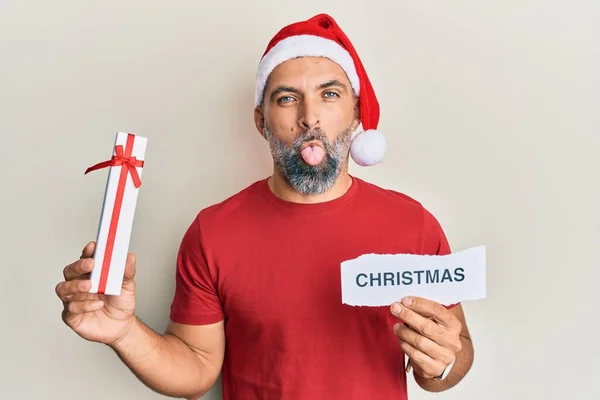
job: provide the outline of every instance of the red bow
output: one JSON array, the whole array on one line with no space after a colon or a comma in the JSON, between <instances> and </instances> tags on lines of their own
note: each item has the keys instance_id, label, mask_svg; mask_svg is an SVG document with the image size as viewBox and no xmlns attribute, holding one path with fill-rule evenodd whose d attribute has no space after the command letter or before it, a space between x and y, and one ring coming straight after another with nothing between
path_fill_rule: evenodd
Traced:
<instances>
[{"instance_id":1,"label":"red bow","mask_svg":"<svg viewBox=\"0 0 600 400\"><path fill-rule=\"evenodd\" d=\"M124 146L120 145L115 146L116 155L112 156L111 160L101 162L95 165L90 167L85 171L84 175L92 171L103 168L114 166L119 166L121 165L127 168L131 174L135 187L138 188L141 186L141 180L137 171L136 167L143 167L144 163L144 160L137 160L136 157L126 156L124 154L123 147Z\"/></svg>"}]
</instances>

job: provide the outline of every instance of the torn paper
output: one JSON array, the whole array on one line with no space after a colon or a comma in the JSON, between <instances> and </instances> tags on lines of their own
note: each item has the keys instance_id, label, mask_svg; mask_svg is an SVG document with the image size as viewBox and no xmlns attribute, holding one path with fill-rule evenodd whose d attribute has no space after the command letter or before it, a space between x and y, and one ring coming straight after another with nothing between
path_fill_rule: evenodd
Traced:
<instances>
[{"instance_id":1,"label":"torn paper","mask_svg":"<svg viewBox=\"0 0 600 400\"><path fill-rule=\"evenodd\" d=\"M354 306L388 306L408 295L426 298L445 305L450 305L465 301L482 299L486 297L486 255L485 246L479 246L447 255L379 254L367 254L341 264L342 303Z\"/></svg>"}]
</instances>

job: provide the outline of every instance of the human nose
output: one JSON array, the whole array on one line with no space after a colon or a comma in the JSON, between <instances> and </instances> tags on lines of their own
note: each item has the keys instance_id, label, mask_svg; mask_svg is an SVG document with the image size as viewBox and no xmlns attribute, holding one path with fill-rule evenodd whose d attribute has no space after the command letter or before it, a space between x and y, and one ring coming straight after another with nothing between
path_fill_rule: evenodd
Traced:
<instances>
[{"instance_id":1,"label":"human nose","mask_svg":"<svg viewBox=\"0 0 600 400\"><path fill-rule=\"evenodd\" d=\"M301 107L299 109L300 116L299 114L298 124L302 129L306 130L310 130L314 129L318 127L320 120L318 105L312 104L310 100L304 100Z\"/></svg>"}]
</instances>

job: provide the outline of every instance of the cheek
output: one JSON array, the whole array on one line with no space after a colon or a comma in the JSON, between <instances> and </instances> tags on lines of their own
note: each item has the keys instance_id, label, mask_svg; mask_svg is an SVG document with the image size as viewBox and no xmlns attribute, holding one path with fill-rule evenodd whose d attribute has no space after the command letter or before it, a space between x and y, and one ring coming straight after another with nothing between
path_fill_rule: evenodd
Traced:
<instances>
[{"instance_id":1,"label":"cheek","mask_svg":"<svg viewBox=\"0 0 600 400\"><path fill-rule=\"evenodd\" d=\"M336 135L345 130L349 128L353 121L354 117L352 110L349 113L348 106L342 106L340 107L333 107L329 110L327 110L327 117L323 121L322 128L329 134Z\"/></svg>"},{"instance_id":2,"label":"cheek","mask_svg":"<svg viewBox=\"0 0 600 400\"><path fill-rule=\"evenodd\" d=\"M279 140L283 141L286 145L291 146L298 134L297 130L292 126L285 124L278 124L274 135L279 138Z\"/></svg>"},{"instance_id":3,"label":"cheek","mask_svg":"<svg viewBox=\"0 0 600 400\"><path fill-rule=\"evenodd\" d=\"M298 134L298 129L296 113L291 109L280 109L274 112L271 112L267 121L268 126L274 135L287 141L294 137Z\"/></svg>"},{"instance_id":4,"label":"cheek","mask_svg":"<svg viewBox=\"0 0 600 400\"><path fill-rule=\"evenodd\" d=\"M275 134L280 137L284 138L286 140L293 138L297 135L297 128L298 128L296 124L290 123L283 121L278 121L275 125Z\"/></svg>"}]
</instances>

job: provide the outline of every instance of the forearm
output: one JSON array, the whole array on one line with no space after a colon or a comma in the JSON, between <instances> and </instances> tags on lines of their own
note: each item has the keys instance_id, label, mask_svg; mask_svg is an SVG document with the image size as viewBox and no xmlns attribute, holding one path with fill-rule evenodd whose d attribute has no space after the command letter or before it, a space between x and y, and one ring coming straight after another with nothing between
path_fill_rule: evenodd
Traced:
<instances>
[{"instance_id":1,"label":"forearm","mask_svg":"<svg viewBox=\"0 0 600 400\"><path fill-rule=\"evenodd\" d=\"M474 358L474 350L471 340L468 336L462 335L460 337L462 346L461 350L456 356L456 360L452 369L446 378L442 381L431 379L427 379L423 378L416 373L414 373L415 380L420 387L425 390L431 392L439 392L447 390L455 386L464 378L471 368Z\"/></svg>"},{"instance_id":2,"label":"forearm","mask_svg":"<svg viewBox=\"0 0 600 400\"><path fill-rule=\"evenodd\" d=\"M212 387L218 374L211 366L196 355L185 343L175 336L169 334L161 335L153 331L142 322L136 318L135 322L124 337L118 342L110 346L140 381L153 390L169 397L195 399L201 396Z\"/></svg>"}]
</instances>

